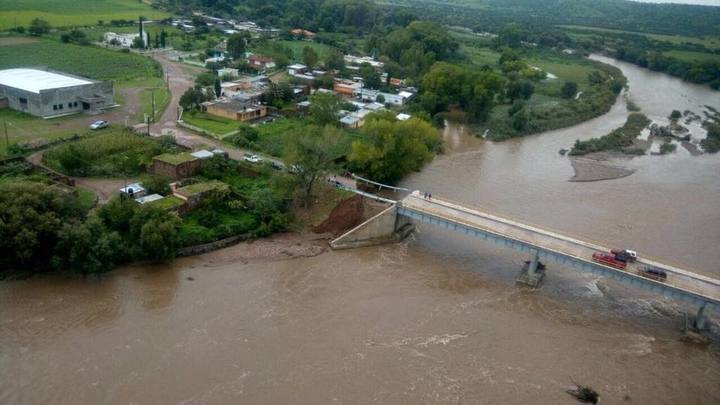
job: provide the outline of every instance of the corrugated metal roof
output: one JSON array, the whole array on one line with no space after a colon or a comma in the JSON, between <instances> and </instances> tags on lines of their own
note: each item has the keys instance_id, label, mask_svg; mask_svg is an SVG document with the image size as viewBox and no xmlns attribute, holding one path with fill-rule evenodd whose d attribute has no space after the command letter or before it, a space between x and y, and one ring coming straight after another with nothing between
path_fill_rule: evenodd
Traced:
<instances>
[{"instance_id":1,"label":"corrugated metal roof","mask_svg":"<svg viewBox=\"0 0 720 405\"><path fill-rule=\"evenodd\" d=\"M52 72L34 69L19 68L13 69L0 70L0 85L11 87L38 94L43 90L47 90L77 86L81 85L92 84L94 81L85 80Z\"/></svg>"}]
</instances>

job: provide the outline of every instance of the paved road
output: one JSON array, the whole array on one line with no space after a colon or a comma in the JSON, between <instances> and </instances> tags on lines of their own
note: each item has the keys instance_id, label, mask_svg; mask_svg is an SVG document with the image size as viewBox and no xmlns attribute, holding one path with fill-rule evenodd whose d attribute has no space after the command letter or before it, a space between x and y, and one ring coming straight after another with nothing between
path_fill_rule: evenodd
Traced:
<instances>
[{"instance_id":1,"label":"paved road","mask_svg":"<svg viewBox=\"0 0 720 405\"><path fill-rule=\"evenodd\" d=\"M158 136L165 131L171 131L175 136L177 143L192 149L205 148L219 148L227 151L230 157L241 161L246 153L260 154L264 160L271 161L282 164L280 159L261 154L257 152L233 147L214 139L200 135L189 130L176 125L180 97L188 89L194 86L195 74L203 70L168 59L164 53L157 53L154 58L162 65L168 81L168 85L172 96L168 108L156 123L151 125L151 134Z\"/></svg>"},{"instance_id":2,"label":"paved road","mask_svg":"<svg viewBox=\"0 0 720 405\"><path fill-rule=\"evenodd\" d=\"M400 202L403 207L450 221L486 231L531 244L547 250L553 251L582 260L591 262L592 254L598 251L609 252L610 248L528 225L515 221L465 207L461 204L439 200L434 197L430 199L424 198L419 191L415 191ZM630 264L625 271L630 273L637 274L637 265L642 264L656 266L666 270L668 277L665 284L703 296L720 302L720 280L714 279L675 267L646 259L641 257L636 264Z\"/></svg>"}]
</instances>

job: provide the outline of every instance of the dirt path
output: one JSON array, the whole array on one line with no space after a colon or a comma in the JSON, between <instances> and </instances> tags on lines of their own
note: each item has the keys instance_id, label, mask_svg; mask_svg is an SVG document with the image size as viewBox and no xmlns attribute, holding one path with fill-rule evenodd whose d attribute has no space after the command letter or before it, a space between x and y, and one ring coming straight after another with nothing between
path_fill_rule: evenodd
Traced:
<instances>
[{"instance_id":1,"label":"dirt path","mask_svg":"<svg viewBox=\"0 0 720 405\"><path fill-rule=\"evenodd\" d=\"M98 196L99 202L102 204L107 202L114 196L118 194L120 188L124 187L126 183L129 184L137 181L137 179L128 178L127 180L114 178L92 178L67 176L74 180L76 187L84 188L93 192ZM41 150L27 157L28 161L35 165L43 168L47 170L54 171L53 169L45 165L42 160L45 150Z\"/></svg>"},{"instance_id":2,"label":"dirt path","mask_svg":"<svg viewBox=\"0 0 720 405\"><path fill-rule=\"evenodd\" d=\"M258 153L254 151L240 149L228 145L217 140L202 136L186 129L177 126L179 100L183 93L194 85L194 71L199 72L203 70L168 59L164 53L158 53L155 58L162 66L167 77L171 96L170 104L165 112L156 123L151 125L151 133L158 135L172 131L178 144L193 149L202 148L219 148L227 151L230 157L237 160L242 160L245 153ZM282 163L279 159L263 155L263 159Z\"/></svg>"}]
</instances>

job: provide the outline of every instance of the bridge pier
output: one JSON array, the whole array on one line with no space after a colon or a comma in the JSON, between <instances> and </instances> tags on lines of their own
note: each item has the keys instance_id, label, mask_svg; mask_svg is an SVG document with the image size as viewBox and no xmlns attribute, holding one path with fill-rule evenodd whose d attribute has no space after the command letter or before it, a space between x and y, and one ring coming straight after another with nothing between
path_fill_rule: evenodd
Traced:
<instances>
[{"instance_id":1,"label":"bridge pier","mask_svg":"<svg viewBox=\"0 0 720 405\"><path fill-rule=\"evenodd\" d=\"M545 274L545 265L539 261L539 251L536 249L532 249L530 255L530 260L526 261L521 271L516 280L517 283L526 285L536 289L539 286L544 278Z\"/></svg>"},{"instance_id":2,"label":"bridge pier","mask_svg":"<svg viewBox=\"0 0 720 405\"><path fill-rule=\"evenodd\" d=\"M707 316L705 313L707 304L703 304L698 310L697 314L693 323L693 328L698 331L701 331L705 329L707 325Z\"/></svg>"}]
</instances>

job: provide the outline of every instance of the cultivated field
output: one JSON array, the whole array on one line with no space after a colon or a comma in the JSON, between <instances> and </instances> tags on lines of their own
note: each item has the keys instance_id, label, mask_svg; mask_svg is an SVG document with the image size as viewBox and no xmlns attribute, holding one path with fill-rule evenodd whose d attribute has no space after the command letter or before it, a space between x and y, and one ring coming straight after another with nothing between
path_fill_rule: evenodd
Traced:
<instances>
[{"instance_id":1,"label":"cultivated field","mask_svg":"<svg viewBox=\"0 0 720 405\"><path fill-rule=\"evenodd\" d=\"M98 80L127 80L144 77L154 77L160 75L159 67L153 60L137 55L93 47L65 44L51 39L9 38L0 38L0 69L20 67L41 66Z\"/></svg>"},{"instance_id":2,"label":"cultivated field","mask_svg":"<svg viewBox=\"0 0 720 405\"><path fill-rule=\"evenodd\" d=\"M626 33L639 35L643 35L653 40L668 42L677 45L687 43L701 45L711 49L720 49L720 37L695 37L676 35L651 34L628 31L601 28L585 26L566 25L562 25L559 27L575 30L584 31L589 33L585 35L602 34L603 32L618 33Z\"/></svg>"},{"instance_id":3,"label":"cultivated field","mask_svg":"<svg viewBox=\"0 0 720 405\"><path fill-rule=\"evenodd\" d=\"M144 3L136 0L23 0L19 1L3 0L0 4L0 30L5 30L18 26L28 26L33 18L39 18L49 21L52 26L73 26L96 25L100 21L108 22L112 20L135 20L141 15L150 19L161 19L167 17L167 13L156 10Z\"/></svg>"}]
</instances>

